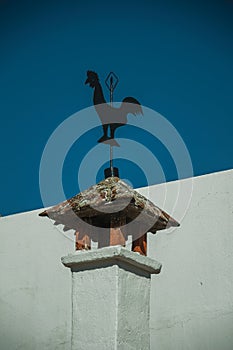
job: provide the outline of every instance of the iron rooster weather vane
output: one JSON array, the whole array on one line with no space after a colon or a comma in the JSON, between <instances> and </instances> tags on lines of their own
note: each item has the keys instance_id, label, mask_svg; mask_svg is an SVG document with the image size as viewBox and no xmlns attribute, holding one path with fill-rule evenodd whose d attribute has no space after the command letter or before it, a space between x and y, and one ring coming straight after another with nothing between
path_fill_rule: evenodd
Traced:
<instances>
[{"instance_id":1,"label":"iron rooster weather vane","mask_svg":"<svg viewBox=\"0 0 233 350\"><path fill-rule=\"evenodd\" d=\"M103 136L97 141L110 146L110 167L104 170L105 179L69 199L66 200L51 208L45 210L38 215L47 217L55 221L54 225L61 224L64 226L63 230L66 231L71 229L75 230L75 244L76 250L88 250L92 248L92 241L98 244L98 248L119 245L126 247L130 235L132 238L131 250L145 256L147 255L147 232L155 233L166 228L179 226L179 223L168 214L158 207L145 197L136 191L124 181L120 179L118 169L113 166L113 162L112 151L114 146L120 146L114 138L116 129L127 124L127 115L131 113L135 115L142 114L142 108L139 102L133 97L125 97L118 108L113 107L113 92L118 82L117 76L112 72L107 76L105 83L110 91L110 104L106 103L103 92L97 73L91 71L87 71L87 76L86 83L95 90L93 100L95 109L101 121L103 129Z\"/></svg>"},{"instance_id":2,"label":"iron rooster weather vane","mask_svg":"<svg viewBox=\"0 0 233 350\"><path fill-rule=\"evenodd\" d=\"M142 107L138 100L133 97L125 97L122 102L119 108L113 107L113 92L117 85L119 81L118 77L112 72L109 73L105 81L106 84L110 92L110 104L106 103L102 87L100 83L98 75L96 72L88 70L87 73L87 78L84 84L89 84L90 87L94 89L93 100L94 106L102 124L103 132L103 136L97 141L109 145L110 145L110 168L106 169L105 174L107 176L118 176L118 169L113 167L113 149L111 149L115 146L119 147L120 146L115 139L115 130L118 128L127 124L127 118L128 114L139 115L139 114L143 115Z\"/></svg>"}]
</instances>

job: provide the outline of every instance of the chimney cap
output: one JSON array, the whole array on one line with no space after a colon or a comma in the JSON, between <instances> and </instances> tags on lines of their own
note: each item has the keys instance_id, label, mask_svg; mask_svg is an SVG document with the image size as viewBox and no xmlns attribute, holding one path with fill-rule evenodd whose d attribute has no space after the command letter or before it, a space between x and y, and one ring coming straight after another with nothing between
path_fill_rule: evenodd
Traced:
<instances>
[{"instance_id":1,"label":"chimney cap","mask_svg":"<svg viewBox=\"0 0 233 350\"><path fill-rule=\"evenodd\" d=\"M56 223L64 225L64 229L68 228L78 230L77 224L81 220L77 220L76 216L84 220L92 218L94 226L108 227L113 217L117 219L123 216L125 217L127 223L140 217L140 222L152 223L146 231L154 233L157 231L171 227L175 227L179 226L179 223L164 211L155 205L148 199L136 191L122 180L117 177L109 177L95 185L65 201L40 213L39 216L46 216L56 221Z\"/></svg>"}]
</instances>

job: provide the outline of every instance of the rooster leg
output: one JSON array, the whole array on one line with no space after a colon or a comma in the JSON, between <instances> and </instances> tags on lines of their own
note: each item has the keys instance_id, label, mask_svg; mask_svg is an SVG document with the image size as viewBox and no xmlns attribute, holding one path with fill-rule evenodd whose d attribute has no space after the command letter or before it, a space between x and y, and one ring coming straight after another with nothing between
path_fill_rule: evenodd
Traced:
<instances>
[{"instance_id":1,"label":"rooster leg","mask_svg":"<svg viewBox=\"0 0 233 350\"><path fill-rule=\"evenodd\" d=\"M107 134L109 124L105 124L103 125L103 129L104 135L103 136L107 138L108 137Z\"/></svg>"},{"instance_id":2,"label":"rooster leg","mask_svg":"<svg viewBox=\"0 0 233 350\"><path fill-rule=\"evenodd\" d=\"M113 139L114 139L114 137L116 126L115 124L110 124L110 138Z\"/></svg>"},{"instance_id":3,"label":"rooster leg","mask_svg":"<svg viewBox=\"0 0 233 350\"><path fill-rule=\"evenodd\" d=\"M110 138L113 139L114 139L115 132L116 128L120 127L121 126L126 125L122 123L113 123L115 124L110 124Z\"/></svg>"},{"instance_id":4,"label":"rooster leg","mask_svg":"<svg viewBox=\"0 0 233 350\"><path fill-rule=\"evenodd\" d=\"M102 125L104 134L103 135L98 141L98 142L102 142L108 140L109 138L107 134L109 124L104 124Z\"/></svg>"}]
</instances>

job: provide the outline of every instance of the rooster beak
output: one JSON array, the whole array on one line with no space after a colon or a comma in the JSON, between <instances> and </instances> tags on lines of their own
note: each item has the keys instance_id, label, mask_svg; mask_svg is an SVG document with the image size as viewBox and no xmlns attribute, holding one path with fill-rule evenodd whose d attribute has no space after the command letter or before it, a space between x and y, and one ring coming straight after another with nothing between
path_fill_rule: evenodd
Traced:
<instances>
[{"instance_id":1,"label":"rooster beak","mask_svg":"<svg viewBox=\"0 0 233 350\"><path fill-rule=\"evenodd\" d=\"M89 82L88 77L85 82L85 85Z\"/></svg>"}]
</instances>

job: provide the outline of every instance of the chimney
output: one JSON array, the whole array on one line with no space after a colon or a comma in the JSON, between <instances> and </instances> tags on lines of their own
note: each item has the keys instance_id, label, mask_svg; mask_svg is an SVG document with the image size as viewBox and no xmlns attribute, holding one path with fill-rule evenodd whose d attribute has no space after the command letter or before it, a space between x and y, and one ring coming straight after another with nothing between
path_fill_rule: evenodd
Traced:
<instances>
[{"instance_id":1,"label":"chimney","mask_svg":"<svg viewBox=\"0 0 233 350\"><path fill-rule=\"evenodd\" d=\"M75 229L76 242L75 246L76 252L62 258L63 265L71 269L72 277L72 350L120 350L124 349L143 350L150 350L150 341L149 324L150 290L151 274L160 274L161 264L147 256L147 232L155 233L159 230L180 225L166 213L117 177L109 177L70 199L42 212L39 216L47 216L54 221L64 225L64 230ZM131 250L125 248L128 236L132 236L132 245ZM97 243L99 249L92 249L93 242Z\"/></svg>"}]
</instances>

